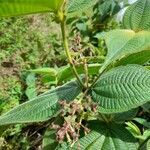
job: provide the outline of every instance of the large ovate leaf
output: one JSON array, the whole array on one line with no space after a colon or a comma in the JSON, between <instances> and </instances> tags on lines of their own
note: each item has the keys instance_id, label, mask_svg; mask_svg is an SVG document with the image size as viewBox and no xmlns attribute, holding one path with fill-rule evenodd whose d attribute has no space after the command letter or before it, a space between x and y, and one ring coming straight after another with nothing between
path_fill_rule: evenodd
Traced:
<instances>
[{"instance_id":1,"label":"large ovate leaf","mask_svg":"<svg viewBox=\"0 0 150 150\"><path fill-rule=\"evenodd\" d=\"M58 10L61 6L63 4L64 0L0 0L0 17L7 17L20 15L24 15L36 13L47 12L53 11L54 12Z\"/></svg>"},{"instance_id":2,"label":"large ovate leaf","mask_svg":"<svg viewBox=\"0 0 150 150\"><path fill-rule=\"evenodd\" d=\"M82 12L89 8L90 7L94 6L94 4L99 0L68 0L67 7L67 12L70 13L78 12Z\"/></svg>"},{"instance_id":3,"label":"large ovate leaf","mask_svg":"<svg viewBox=\"0 0 150 150\"><path fill-rule=\"evenodd\" d=\"M128 58L130 54L131 56L132 54L141 52L145 50L149 50L150 48L150 32L146 31L143 31L136 33L134 31L130 30L113 30L105 34L104 35L103 37L106 43L107 49L108 47L108 52L104 63L100 70L100 72L102 72L112 63L119 59L121 59L127 56Z\"/></svg>"},{"instance_id":4,"label":"large ovate leaf","mask_svg":"<svg viewBox=\"0 0 150 150\"><path fill-rule=\"evenodd\" d=\"M144 104L149 101L150 101L150 71L141 66L137 65L129 65L127 66L123 66L115 68L103 74L95 85L92 90L92 96L93 100L99 104L99 111L103 113L114 113L127 111L133 108L135 108Z\"/></svg>"},{"instance_id":5,"label":"large ovate leaf","mask_svg":"<svg viewBox=\"0 0 150 150\"><path fill-rule=\"evenodd\" d=\"M138 0L137 2L130 6L129 7L126 11L123 19L123 24L126 29L131 29L136 31L143 30L150 30L150 10L149 12L150 8L150 0Z\"/></svg>"},{"instance_id":6,"label":"large ovate leaf","mask_svg":"<svg viewBox=\"0 0 150 150\"><path fill-rule=\"evenodd\" d=\"M137 150L137 143L135 139L122 125L116 124L111 124L107 125L107 124L96 121L92 121L91 124L91 132L87 135L79 140L75 145L73 149L78 150L79 147L82 150L119 150Z\"/></svg>"},{"instance_id":7,"label":"large ovate leaf","mask_svg":"<svg viewBox=\"0 0 150 150\"><path fill-rule=\"evenodd\" d=\"M0 117L0 125L12 124L17 123L26 123L44 121L49 119L54 115L55 115L60 108L58 102L60 100L65 100L70 101L74 99L81 91L81 88L76 81L73 81L63 86L57 88L39 96L30 101L20 105L16 107L7 113Z\"/></svg>"}]
</instances>

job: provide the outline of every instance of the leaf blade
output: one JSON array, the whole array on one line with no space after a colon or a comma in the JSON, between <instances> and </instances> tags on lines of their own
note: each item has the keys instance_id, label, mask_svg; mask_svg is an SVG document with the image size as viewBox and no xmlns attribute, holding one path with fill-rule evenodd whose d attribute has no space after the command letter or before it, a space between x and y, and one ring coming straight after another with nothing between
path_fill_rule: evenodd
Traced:
<instances>
[{"instance_id":1,"label":"leaf blade","mask_svg":"<svg viewBox=\"0 0 150 150\"><path fill-rule=\"evenodd\" d=\"M68 13L81 12L85 11L85 10L94 5L97 1L98 0L91 0L93 1L89 0L69 0L67 4L67 11Z\"/></svg>"},{"instance_id":2,"label":"leaf blade","mask_svg":"<svg viewBox=\"0 0 150 150\"><path fill-rule=\"evenodd\" d=\"M63 4L63 0L0 0L0 17L8 17L22 15L34 14L35 13L48 12L52 11L54 12L58 10L61 6Z\"/></svg>"},{"instance_id":3,"label":"leaf blade","mask_svg":"<svg viewBox=\"0 0 150 150\"><path fill-rule=\"evenodd\" d=\"M55 89L45 93L28 102L27 102L16 107L7 113L0 117L0 125L12 124L17 123L22 123L39 122L44 121L49 119L54 115L56 114L59 109L59 106L57 102L60 100L68 100L68 101L72 100L81 92L81 88L78 84L77 82L73 81L63 86L59 87Z\"/></svg>"},{"instance_id":4,"label":"leaf blade","mask_svg":"<svg viewBox=\"0 0 150 150\"><path fill-rule=\"evenodd\" d=\"M72 78L74 78L74 75L71 68L69 67L71 66L66 66L64 67L59 69L58 74L58 82L67 81L71 79ZM98 72L101 65L102 64L89 64L88 67L88 74L91 75L96 75ZM76 66L76 67L78 74L84 74L84 66L82 65L78 65L80 66Z\"/></svg>"},{"instance_id":5,"label":"leaf blade","mask_svg":"<svg viewBox=\"0 0 150 150\"><path fill-rule=\"evenodd\" d=\"M141 52L145 50L149 50L150 48L150 32L146 31L143 31L136 33L134 31L130 30L113 30L105 34L104 35L103 37L106 43L106 45L108 49L108 53L107 53L105 61L99 72L101 73L102 72L112 63L113 63L117 60L127 57L128 57L133 54L135 54Z\"/></svg>"},{"instance_id":6,"label":"leaf blade","mask_svg":"<svg viewBox=\"0 0 150 150\"><path fill-rule=\"evenodd\" d=\"M55 149L56 148L58 144L56 140L55 141L56 137L56 133L55 130L53 130L47 129L44 135L42 146L42 149L44 150Z\"/></svg>"},{"instance_id":7,"label":"leaf blade","mask_svg":"<svg viewBox=\"0 0 150 150\"><path fill-rule=\"evenodd\" d=\"M146 30L150 30L150 11L149 13L150 5L150 0L139 0L136 2L128 8L127 9L123 18L123 24L124 28L129 29L136 30L134 31Z\"/></svg>"},{"instance_id":8,"label":"leaf blade","mask_svg":"<svg viewBox=\"0 0 150 150\"><path fill-rule=\"evenodd\" d=\"M94 101L98 103L100 107L99 111L103 113L114 113L127 111L133 108L135 108L144 104L149 101L150 101L150 71L141 66L137 65L129 65L123 67L123 66L115 68L107 72L101 76L101 77L93 88L91 94Z\"/></svg>"},{"instance_id":9,"label":"leaf blade","mask_svg":"<svg viewBox=\"0 0 150 150\"><path fill-rule=\"evenodd\" d=\"M136 150L137 148L137 143L133 136L121 125L117 124L111 124L108 126L104 123L96 121L92 121L94 122L91 122L91 127L92 131L87 135L79 140L76 144L73 149L78 149L79 147L83 150L95 150L98 148L104 150L102 149L106 149L121 150L119 149L126 150Z\"/></svg>"}]
</instances>

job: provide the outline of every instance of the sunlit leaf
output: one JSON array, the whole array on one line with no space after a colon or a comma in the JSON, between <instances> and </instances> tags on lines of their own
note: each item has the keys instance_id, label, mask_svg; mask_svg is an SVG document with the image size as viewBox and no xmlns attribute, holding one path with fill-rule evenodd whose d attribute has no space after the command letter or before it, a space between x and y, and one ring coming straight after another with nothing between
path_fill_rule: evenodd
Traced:
<instances>
[{"instance_id":1,"label":"sunlit leaf","mask_svg":"<svg viewBox=\"0 0 150 150\"><path fill-rule=\"evenodd\" d=\"M95 85L92 90L92 96L93 100L99 104L99 111L103 113L114 113L127 111L133 108L135 108L144 104L150 101L150 71L141 66L137 65L130 65L126 66L123 66L115 68L103 74Z\"/></svg>"}]
</instances>

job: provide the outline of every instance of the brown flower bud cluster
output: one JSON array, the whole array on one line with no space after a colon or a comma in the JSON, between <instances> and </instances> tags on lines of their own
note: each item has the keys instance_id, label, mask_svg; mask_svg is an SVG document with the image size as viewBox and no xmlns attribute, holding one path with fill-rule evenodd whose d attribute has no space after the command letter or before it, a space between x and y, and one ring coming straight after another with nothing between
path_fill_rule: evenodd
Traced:
<instances>
[{"instance_id":1,"label":"brown flower bud cluster","mask_svg":"<svg viewBox=\"0 0 150 150\"><path fill-rule=\"evenodd\" d=\"M82 131L86 134L90 132L90 131L87 126L87 124L83 123L83 121L90 111L96 112L96 110L97 106L95 104L87 102L83 103L79 102L80 101L75 101L68 103L64 100L62 101L60 101L59 104L60 104L62 108L61 110L60 117L63 118L63 123L60 125L58 125L54 123L52 123L51 128L56 130L56 140L60 143L61 143L66 140L72 144L76 142L79 139L80 135L80 131Z\"/></svg>"}]
</instances>

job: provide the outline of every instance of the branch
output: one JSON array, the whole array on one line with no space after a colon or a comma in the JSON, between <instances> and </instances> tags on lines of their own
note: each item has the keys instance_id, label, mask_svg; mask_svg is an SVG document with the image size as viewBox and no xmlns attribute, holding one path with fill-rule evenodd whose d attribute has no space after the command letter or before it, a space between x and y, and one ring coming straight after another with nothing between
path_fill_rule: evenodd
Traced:
<instances>
[{"instance_id":1,"label":"branch","mask_svg":"<svg viewBox=\"0 0 150 150\"><path fill-rule=\"evenodd\" d=\"M63 40L64 47L69 63L71 68L74 74L77 79L77 80L82 87L85 87L84 84L80 78L74 64L71 56L68 44L66 33L66 22L64 18L61 22L61 28Z\"/></svg>"}]
</instances>

